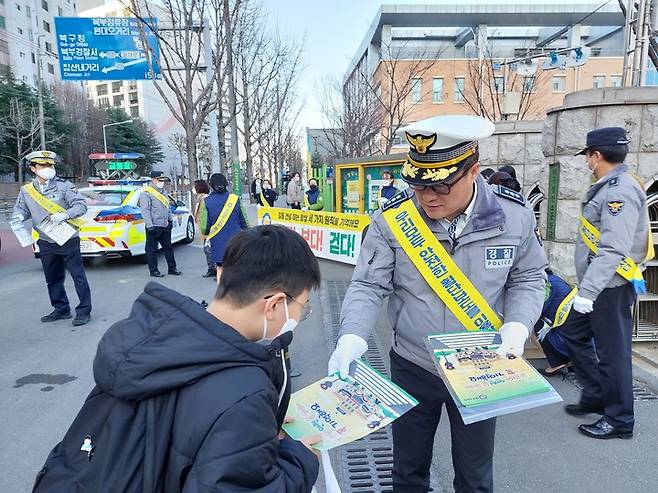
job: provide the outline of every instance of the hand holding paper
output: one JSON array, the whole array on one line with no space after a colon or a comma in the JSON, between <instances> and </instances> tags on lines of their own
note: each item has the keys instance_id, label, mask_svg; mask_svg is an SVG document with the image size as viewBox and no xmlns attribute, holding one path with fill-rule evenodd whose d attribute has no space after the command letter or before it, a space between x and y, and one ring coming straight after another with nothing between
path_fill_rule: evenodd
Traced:
<instances>
[{"instance_id":1,"label":"hand holding paper","mask_svg":"<svg viewBox=\"0 0 658 493\"><path fill-rule=\"evenodd\" d=\"M523 324L516 322L508 322L503 325L499 331L502 339L501 344L497 351L500 355L504 356L508 354L512 354L516 356L521 356L524 351L524 346L529 334L528 329Z\"/></svg>"},{"instance_id":2,"label":"hand holding paper","mask_svg":"<svg viewBox=\"0 0 658 493\"><path fill-rule=\"evenodd\" d=\"M357 335L351 334L346 334L339 338L336 348L330 358L328 365L328 374L331 375L340 371L340 377L344 379L348 376L350 364L354 361L359 359L367 351L368 347L367 342Z\"/></svg>"}]
</instances>

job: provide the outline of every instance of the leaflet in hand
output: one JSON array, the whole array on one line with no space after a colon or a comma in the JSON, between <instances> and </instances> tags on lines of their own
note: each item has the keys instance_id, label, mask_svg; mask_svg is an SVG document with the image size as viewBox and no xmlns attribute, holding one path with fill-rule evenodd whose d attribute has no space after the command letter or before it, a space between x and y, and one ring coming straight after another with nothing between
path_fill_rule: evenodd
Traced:
<instances>
[{"instance_id":1,"label":"leaflet in hand","mask_svg":"<svg viewBox=\"0 0 658 493\"><path fill-rule=\"evenodd\" d=\"M562 400L545 379L529 364L522 357L502 356L495 351L500 344L500 336L497 332L487 331L480 332L473 331L428 336L428 348L431 352L436 366L460 411L465 424L493 417Z\"/></svg>"},{"instance_id":2,"label":"leaflet in hand","mask_svg":"<svg viewBox=\"0 0 658 493\"><path fill-rule=\"evenodd\" d=\"M18 219L12 219L9 223L12 230L19 242L22 248L34 244L34 240L28 231L26 230L22 221Z\"/></svg>"},{"instance_id":3,"label":"leaflet in hand","mask_svg":"<svg viewBox=\"0 0 658 493\"><path fill-rule=\"evenodd\" d=\"M59 245L62 246L76 233L76 229L65 221L56 224L51 220L49 215L36 228L41 231Z\"/></svg>"},{"instance_id":4,"label":"leaflet in hand","mask_svg":"<svg viewBox=\"0 0 658 493\"><path fill-rule=\"evenodd\" d=\"M292 395L288 410L288 417L294 420L282 427L290 437L297 440L316 434L322 435L322 441L313 447L319 450L326 450L355 441L387 425L418 404L416 400L388 379L362 361L358 361L351 364L350 375L342 381L336 373L318 381Z\"/></svg>"}]
</instances>

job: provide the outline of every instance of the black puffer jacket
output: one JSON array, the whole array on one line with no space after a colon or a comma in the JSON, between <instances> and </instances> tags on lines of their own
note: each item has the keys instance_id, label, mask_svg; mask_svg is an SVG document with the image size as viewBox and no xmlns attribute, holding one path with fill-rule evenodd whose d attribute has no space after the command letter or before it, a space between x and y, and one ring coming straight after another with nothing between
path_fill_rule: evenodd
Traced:
<instances>
[{"instance_id":1,"label":"black puffer jacket","mask_svg":"<svg viewBox=\"0 0 658 493\"><path fill-rule=\"evenodd\" d=\"M165 491L200 492L309 492L318 474L318 459L298 441L277 438L289 396L289 384L279 407L279 391L285 378L280 350L291 341L277 341L268 347L248 341L230 327L220 322L195 301L157 283L149 283L136 301L128 318L113 325L102 338L94 363L94 374L98 387L108 394L129 401L141 400L156 395L177 392L178 396L173 402L174 418L166 470L158 482L165 485Z\"/></svg>"}]
</instances>

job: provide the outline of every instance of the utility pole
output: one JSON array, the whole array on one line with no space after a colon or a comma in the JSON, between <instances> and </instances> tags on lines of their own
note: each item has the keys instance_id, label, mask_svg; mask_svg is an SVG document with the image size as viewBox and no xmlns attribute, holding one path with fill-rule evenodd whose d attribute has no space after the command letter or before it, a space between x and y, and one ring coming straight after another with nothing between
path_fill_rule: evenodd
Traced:
<instances>
[{"instance_id":1,"label":"utility pole","mask_svg":"<svg viewBox=\"0 0 658 493\"><path fill-rule=\"evenodd\" d=\"M40 132L40 150L46 150L45 129L45 121L43 103L43 91L41 51L41 38L46 36L40 33L37 37L37 46L36 50L37 64L37 83L38 105L39 126Z\"/></svg>"},{"instance_id":2,"label":"utility pole","mask_svg":"<svg viewBox=\"0 0 658 493\"><path fill-rule=\"evenodd\" d=\"M218 173L222 171L220 167L219 154L218 128L217 115L217 109L214 109L208 114L211 152L211 165L212 173ZM203 32L204 54L206 65L206 83L211 84L213 80L215 67L213 58L210 34L210 23L208 19L204 19ZM217 97L219 100L219 91L217 91ZM217 104L221 104L220 100Z\"/></svg>"}]
</instances>

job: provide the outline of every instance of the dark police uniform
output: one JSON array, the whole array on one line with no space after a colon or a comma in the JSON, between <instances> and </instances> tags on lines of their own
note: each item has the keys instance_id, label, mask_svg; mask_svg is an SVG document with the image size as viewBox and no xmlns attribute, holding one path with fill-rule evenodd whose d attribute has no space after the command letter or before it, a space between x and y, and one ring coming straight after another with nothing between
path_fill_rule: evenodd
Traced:
<instances>
[{"instance_id":1,"label":"dark police uniform","mask_svg":"<svg viewBox=\"0 0 658 493\"><path fill-rule=\"evenodd\" d=\"M67 270L71 276L79 299L74 324L79 325L86 323L91 312L91 295L80 251L80 239L77 232L70 239L60 246L44 233L39 231L38 247L51 304L54 308L54 312L41 318L45 322L70 317L70 305L64 286L65 274ZM87 210L85 199L69 181L56 177L43 184L36 178L31 182L37 192L64 209L69 219L75 219L85 214ZM20 192L13 210L13 217L21 216L23 220L31 219L33 227L38 231L37 225L52 214L34 200L23 187ZM48 151L35 151L26 158L29 164L54 164L56 155ZM45 153L52 156L41 161L37 153Z\"/></svg>"},{"instance_id":2,"label":"dark police uniform","mask_svg":"<svg viewBox=\"0 0 658 493\"><path fill-rule=\"evenodd\" d=\"M569 348L577 378L583 388L579 404L567 406L567 413L578 415L590 412L602 414L602 419L592 425L581 425L579 429L586 435L601 438L616 436L631 437L634 424L631 345L632 329L632 307L636 297L634 286L615 271L623 257L631 257L639 267L645 260L648 251L649 221L645 192L624 164L618 164L611 172L593 184L582 203L582 215L601 232L600 242L596 255L589 249L579 234L576 242L575 261L579 287L578 296L594 302L592 313L572 313L562 331ZM587 146L580 154L597 146L626 145L628 141L622 128L613 127L591 131L587 137ZM594 338L596 352L589 341Z\"/></svg>"}]
</instances>

